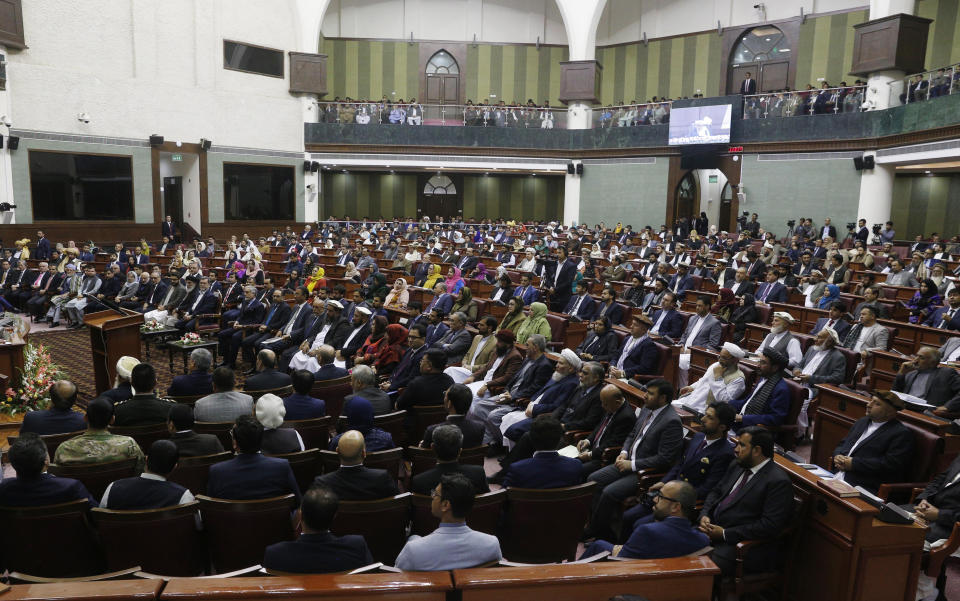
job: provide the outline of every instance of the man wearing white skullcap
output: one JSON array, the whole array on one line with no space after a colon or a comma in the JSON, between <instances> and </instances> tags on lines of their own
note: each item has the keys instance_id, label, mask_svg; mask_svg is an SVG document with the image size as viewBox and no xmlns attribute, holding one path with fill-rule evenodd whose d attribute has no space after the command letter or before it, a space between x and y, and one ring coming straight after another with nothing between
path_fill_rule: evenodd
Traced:
<instances>
[{"instance_id":1,"label":"man wearing white skullcap","mask_svg":"<svg viewBox=\"0 0 960 601\"><path fill-rule=\"evenodd\" d=\"M550 380L536 393L531 398L525 409L514 411L503 416L499 426L500 432L504 434L513 425L525 419L534 418L539 415L551 412L563 405L579 384L578 374L582 362L571 349L563 349L556 364L555 370ZM513 446L513 441L504 436L503 444L509 448Z\"/></svg>"},{"instance_id":2,"label":"man wearing white skullcap","mask_svg":"<svg viewBox=\"0 0 960 601\"><path fill-rule=\"evenodd\" d=\"M137 358L130 356L123 356L116 362L116 376L113 388L104 392L102 396L109 398L115 404L129 399L133 397L133 393L130 381L131 373L133 368L141 362Z\"/></svg>"},{"instance_id":3,"label":"man wearing white skullcap","mask_svg":"<svg viewBox=\"0 0 960 601\"><path fill-rule=\"evenodd\" d=\"M745 356L745 352L735 344L726 341L722 347L718 357L718 361L708 366L701 378L693 384L680 389L680 396L672 402L676 407L687 406L701 413L705 412L707 406L717 402L729 402L740 397L745 390L745 377L738 364L739 360Z\"/></svg>"},{"instance_id":4,"label":"man wearing white skullcap","mask_svg":"<svg viewBox=\"0 0 960 601\"><path fill-rule=\"evenodd\" d=\"M844 383L846 371L846 359L842 352L837 349L839 342L839 336L833 328L825 327L815 337L814 344L807 351L801 363L793 371L794 378L802 383L808 390L808 394L798 418L798 425L802 428L809 427L807 408L811 399L817 394L816 384L830 384L839 385Z\"/></svg>"},{"instance_id":5,"label":"man wearing white skullcap","mask_svg":"<svg viewBox=\"0 0 960 601\"><path fill-rule=\"evenodd\" d=\"M788 357L790 370L797 367L803 358L799 340L794 337L788 328L795 320L790 313L779 311L774 313L772 322L771 333L767 335L755 352L759 356L765 348L772 348Z\"/></svg>"},{"instance_id":6,"label":"man wearing white skullcap","mask_svg":"<svg viewBox=\"0 0 960 601\"><path fill-rule=\"evenodd\" d=\"M255 412L257 419L264 427L261 448L261 452L270 455L277 455L298 452L305 450L301 435L293 428L281 428L286 412L285 406L282 399L271 393L260 396L256 403Z\"/></svg>"}]
</instances>

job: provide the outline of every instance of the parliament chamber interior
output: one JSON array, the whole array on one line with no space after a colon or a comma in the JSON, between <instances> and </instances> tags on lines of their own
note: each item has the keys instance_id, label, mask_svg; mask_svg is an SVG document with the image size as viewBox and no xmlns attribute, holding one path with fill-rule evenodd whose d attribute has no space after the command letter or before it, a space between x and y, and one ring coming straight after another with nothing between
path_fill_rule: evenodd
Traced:
<instances>
[{"instance_id":1,"label":"parliament chamber interior","mask_svg":"<svg viewBox=\"0 0 960 601\"><path fill-rule=\"evenodd\" d=\"M960 600L960 86L960 0L153 0L0 0L0 601L210 601L222 599L597 600Z\"/></svg>"}]
</instances>

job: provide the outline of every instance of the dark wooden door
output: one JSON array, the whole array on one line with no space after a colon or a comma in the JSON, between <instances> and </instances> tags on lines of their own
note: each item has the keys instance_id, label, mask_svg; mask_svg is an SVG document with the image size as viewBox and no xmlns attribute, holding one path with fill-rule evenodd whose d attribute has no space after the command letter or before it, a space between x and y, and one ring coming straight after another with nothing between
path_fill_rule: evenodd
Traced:
<instances>
[{"instance_id":1,"label":"dark wooden door","mask_svg":"<svg viewBox=\"0 0 960 601\"><path fill-rule=\"evenodd\" d=\"M183 197L183 190L182 177L178 176L174 177L163 177L163 200L164 212L162 219L169 214L172 218L173 222L178 225L183 223L182 215Z\"/></svg>"},{"instance_id":2,"label":"dark wooden door","mask_svg":"<svg viewBox=\"0 0 960 601\"><path fill-rule=\"evenodd\" d=\"M463 202L462 191L463 180L461 176L450 174L450 185L443 189L443 193L434 188L434 193L427 193L427 189L433 189L427 185L432 176L422 175L418 178L418 192L417 213L418 219L428 215L432 220L437 216L441 217L444 222L453 217L462 217Z\"/></svg>"},{"instance_id":3,"label":"dark wooden door","mask_svg":"<svg viewBox=\"0 0 960 601\"><path fill-rule=\"evenodd\" d=\"M459 75L443 74L426 74L426 93L425 104L457 104L459 101Z\"/></svg>"},{"instance_id":4,"label":"dark wooden door","mask_svg":"<svg viewBox=\"0 0 960 601\"><path fill-rule=\"evenodd\" d=\"M728 94L739 94L740 88L747 72L751 72L751 78L757 80L758 77L759 63L748 63L730 67L728 70L728 87L727 85ZM760 90L758 81L758 91Z\"/></svg>"},{"instance_id":5,"label":"dark wooden door","mask_svg":"<svg viewBox=\"0 0 960 601\"><path fill-rule=\"evenodd\" d=\"M789 66L789 61L785 60L781 61L767 61L760 63L759 85L758 92L771 92L784 89L788 86Z\"/></svg>"}]
</instances>

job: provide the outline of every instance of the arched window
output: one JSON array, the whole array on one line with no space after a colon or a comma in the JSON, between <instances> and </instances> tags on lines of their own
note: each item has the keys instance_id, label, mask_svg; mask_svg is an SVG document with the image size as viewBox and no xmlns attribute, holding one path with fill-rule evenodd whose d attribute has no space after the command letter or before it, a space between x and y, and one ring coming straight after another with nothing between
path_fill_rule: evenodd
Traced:
<instances>
[{"instance_id":1,"label":"arched window","mask_svg":"<svg viewBox=\"0 0 960 601\"><path fill-rule=\"evenodd\" d=\"M456 195L457 191L453 181L447 176L438 174L430 178L424 187L424 195Z\"/></svg>"},{"instance_id":2,"label":"arched window","mask_svg":"<svg viewBox=\"0 0 960 601\"><path fill-rule=\"evenodd\" d=\"M459 67L457 62L451 54L444 50L440 50L431 57L426 66L426 74L459 74Z\"/></svg>"},{"instance_id":3,"label":"arched window","mask_svg":"<svg viewBox=\"0 0 960 601\"><path fill-rule=\"evenodd\" d=\"M695 171L690 171L681 179L676 188L675 193L674 216L674 221L684 217L688 218L693 217L697 198L697 180Z\"/></svg>"},{"instance_id":4,"label":"arched window","mask_svg":"<svg viewBox=\"0 0 960 601\"><path fill-rule=\"evenodd\" d=\"M751 29L741 36L733 50L731 60L734 66L741 64L788 58L788 54L791 50L787 38L780 29L774 26L762 26Z\"/></svg>"}]
</instances>

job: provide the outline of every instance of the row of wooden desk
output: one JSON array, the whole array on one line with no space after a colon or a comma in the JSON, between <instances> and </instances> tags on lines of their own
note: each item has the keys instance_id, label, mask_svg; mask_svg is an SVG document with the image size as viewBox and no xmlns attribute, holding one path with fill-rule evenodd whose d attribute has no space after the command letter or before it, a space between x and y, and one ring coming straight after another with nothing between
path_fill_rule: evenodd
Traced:
<instances>
[{"instance_id":1,"label":"row of wooden desk","mask_svg":"<svg viewBox=\"0 0 960 601\"><path fill-rule=\"evenodd\" d=\"M4 601L212 601L242 599L248 601L265 601L279 599L322 599L331 601L378 597L407 601L487 600L493 598L503 601L524 601L549 598L555 601L605 601L618 594L636 594L653 601L708 601L718 569L707 557L659 560L535 566L481 568L436 572L416 572L348 575L341 574L265 577L172 579L167 582L160 580L132 580L101 582L14 585L0 597Z\"/></svg>"}]
</instances>

